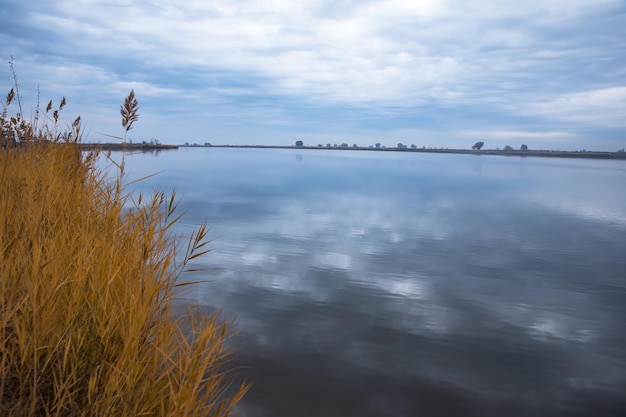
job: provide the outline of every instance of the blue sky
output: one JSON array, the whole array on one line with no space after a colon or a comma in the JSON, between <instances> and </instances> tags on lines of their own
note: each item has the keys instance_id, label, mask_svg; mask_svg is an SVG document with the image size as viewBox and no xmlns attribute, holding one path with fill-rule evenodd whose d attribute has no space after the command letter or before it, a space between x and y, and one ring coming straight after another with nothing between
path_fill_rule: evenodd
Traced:
<instances>
[{"instance_id":1,"label":"blue sky","mask_svg":"<svg viewBox=\"0 0 626 417\"><path fill-rule=\"evenodd\" d=\"M140 104L140 119L129 135L136 141L156 139L164 143L264 144L289 145L300 139L308 145L340 143L395 146L398 142L430 147L467 148L480 139L487 148L518 147L523 143L534 149L586 149L615 151L626 146L626 0L401 0L297 0L170 1L4 0L0 3L0 56L7 65L0 73L0 85L8 92L13 82L7 61L13 56L27 115L34 114L38 85L42 101L69 99L64 114L68 121L80 113L91 141L108 140L103 134L122 135L118 107L131 89L135 89Z\"/></svg>"}]
</instances>

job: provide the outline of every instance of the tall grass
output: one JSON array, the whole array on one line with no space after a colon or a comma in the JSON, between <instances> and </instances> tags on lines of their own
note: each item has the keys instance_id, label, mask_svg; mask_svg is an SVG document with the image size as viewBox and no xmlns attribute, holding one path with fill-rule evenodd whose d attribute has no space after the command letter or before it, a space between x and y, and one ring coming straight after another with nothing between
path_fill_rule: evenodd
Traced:
<instances>
[{"instance_id":1,"label":"tall grass","mask_svg":"<svg viewBox=\"0 0 626 417\"><path fill-rule=\"evenodd\" d=\"M172 234L172 225L177 221L175 197L158 192L148 198L134 197L126 191L122 180L112 181L95 166L96 154L82 154L75 143L80 138L80 120L74 122L68 133L60 134L53 129L44 129L7 114L8 99L0 118L2 145L0 149L0 416L227 416L248 388L244 385L234 387L232 374L227 371L229 327L217 315L175 314L173 302L177 292L177 279L189 260L206 252L206 229L202 225L184 246ZM9 146L16 133L24 146ZM186 250L182 262L176 262L179 249ZM58 111L49 118L56 129Z\"/></svg>"}]
</instances>

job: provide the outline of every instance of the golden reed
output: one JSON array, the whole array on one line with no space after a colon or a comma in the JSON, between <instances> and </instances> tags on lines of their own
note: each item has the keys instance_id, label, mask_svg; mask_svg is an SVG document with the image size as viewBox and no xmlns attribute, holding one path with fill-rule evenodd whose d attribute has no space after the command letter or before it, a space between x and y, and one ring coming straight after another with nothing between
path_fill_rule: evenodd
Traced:
<instances>
[{"instance_id":1,"label":"golden reed","mask_svg":"<svg viewBox=\"0 0 626 417\"><path fill-rule=\"evenodd\" d=\"M206 227L201 225L185 246L171 234L171 227L177 221L175 197L158 192L148 198L135 197L124 191L122 161L117 180L112 180L96 167L96 153L82 153L76 145L80 140L80 118L64 132L58 132L60 106L50 114L52 102L46 108L47 125L24 121L20 112L11 117L7 109L19 92L11 89L1 114L0 149L0 416L227 416L248 389L248 384L234 384L235 376L227 369L229 326L216 315L175 314L173 302L177 292L177 280L188 261L207 252ZM123 126L128 131L137 117L137 103L132 93L122 106ZM177 263L177 252L181 248L186 251Z\"/></svg>"}]
</instances>

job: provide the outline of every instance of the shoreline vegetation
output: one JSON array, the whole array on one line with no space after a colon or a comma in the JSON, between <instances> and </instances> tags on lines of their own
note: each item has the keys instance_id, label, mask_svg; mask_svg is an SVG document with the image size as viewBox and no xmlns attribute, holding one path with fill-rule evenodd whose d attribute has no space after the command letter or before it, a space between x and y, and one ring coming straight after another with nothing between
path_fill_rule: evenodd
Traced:
<instances>
[{"instance_id":1,"label":"shoreline vegetation","mask_svg":"<svg viewBox=\"0 0 626 417\"><path fill-rule=\"evenodd\" d=\"M231 325L217 313L206 314L184 299L184 290L194 283L181 280L184 271L193 271L189 262L209 252L206 225L200 225L188 240L174 234L174 226L179 220L176 197L157 190L153 195L132 195L124 178L124 155L116 159L82 147L80 117L65 132L58 129L59 113L65 104L65 99L53 110L52 102L32 121L24 121L16 81L0 111L0 326L0 416L98 416L228 416L250 386L231 369ZM138 117L137 104L132 91L120 111L126 135ZM98 170L96 160L106 156L110 168ZM9 106L17 99L19 109L11 116Z\"/></svg>"},{"instance_id":2,"label":"shoreline vegetation","mask_svg":"<svg viewBox=\"0 0 626 417\"><path fill-rule=\"evenodd\" d=\"M169 150L181 148L231 148L254 149L288 149L311 150L346 151L401 152L416 153L451 154L479 155L492 156L525 157L583 158L590 159L607 159L626 160L626 152L584 151L535 150L517 150L483 149L479 150L459 149L444 149L389 147L377 147L341 146L283 146L261 145L201 145L197 144L179 145L157 144L144 143L140 144L106 143L82 143L78 146L84 149L96 149L116 151L152 151Z\"/></svg>"}]
</instances>

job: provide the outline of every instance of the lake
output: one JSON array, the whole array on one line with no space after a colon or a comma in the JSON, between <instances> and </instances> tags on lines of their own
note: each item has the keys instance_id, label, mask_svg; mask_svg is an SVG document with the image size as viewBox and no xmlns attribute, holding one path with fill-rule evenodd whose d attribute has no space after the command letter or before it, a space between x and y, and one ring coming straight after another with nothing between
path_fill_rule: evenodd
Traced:
<instances>
[{"instance_id":1,"label":"lake","mask_svg":"<svg viewBox=\"0 0 626 417\"><path fill-rule=\"evenodd\" d=\"M195 286L187 296L210 310L221 307L226 318L236 318L236 365L255 385L239 408L239 416L274 417L321 416L626 416L626 161L504 157L366 151L182 148L172 151L129 155L125 158L130 179L161 172L134 187L146 191L156 188L176 190L186 214L177 231L187 233L205 220L209 223L212 251L192 266L211 269L188 278L213 281Z\"/></svg>"}]
</instances>

